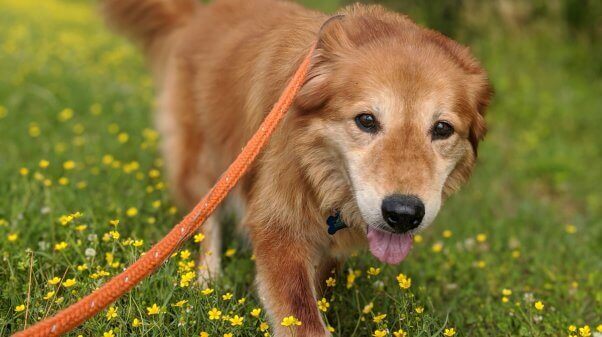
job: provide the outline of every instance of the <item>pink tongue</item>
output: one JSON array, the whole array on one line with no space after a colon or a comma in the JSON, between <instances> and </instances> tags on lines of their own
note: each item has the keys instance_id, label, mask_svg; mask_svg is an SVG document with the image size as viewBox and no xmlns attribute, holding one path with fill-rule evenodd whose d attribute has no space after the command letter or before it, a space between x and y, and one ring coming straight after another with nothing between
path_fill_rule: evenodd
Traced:
<instances>
[{"instance_id":1,"label":"pink tongue","mask_svg":"<svg viewBox=\"0 0 602 337\"><path fill-rule=\"evenodd\" d=\"M371 253L382 262L390 264L398 264L408 255L413 243L413 238L411 234L407 233L401 234L397 234L379 230L368 226L367 236Z\"/></svg>"}]
</instances>

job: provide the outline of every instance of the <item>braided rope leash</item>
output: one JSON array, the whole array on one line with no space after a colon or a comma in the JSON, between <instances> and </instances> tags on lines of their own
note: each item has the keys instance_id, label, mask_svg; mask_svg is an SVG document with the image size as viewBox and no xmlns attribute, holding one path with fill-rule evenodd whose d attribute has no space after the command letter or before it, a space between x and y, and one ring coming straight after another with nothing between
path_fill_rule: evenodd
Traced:
<instances>
[{"instance_id":1,"label":"braided rope leash","mask_svg":"<svg viewBox=\"0 0 602 337\"><path fill-rule=\"evenodd\" d=\"M309 69L311 57L316 46L314 44L298 68L282 94L259 128L240 153L214 186L184 219L172 229L169 233L122 273L114 277L98 289L55 315L13 335L15 337L32 337L57 336L70 331L95 315L127 292L157 269L184 241L192 236L223 200L244 174L266 144L278 124L290 107L304 82Z\"/></svg>"}]
</instances>

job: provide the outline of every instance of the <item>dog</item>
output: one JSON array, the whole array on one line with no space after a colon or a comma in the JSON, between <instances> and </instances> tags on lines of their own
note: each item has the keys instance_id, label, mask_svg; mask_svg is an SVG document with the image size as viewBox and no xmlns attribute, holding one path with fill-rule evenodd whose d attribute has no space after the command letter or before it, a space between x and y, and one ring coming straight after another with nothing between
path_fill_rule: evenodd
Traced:
<instances>
[{"instance_id":1,"label":"dog","mask_svg":"<svg viewBox=\"0 0 602 337\"><path fill-rule=\"evenodd\" d=\"M293 315L303 323L296 328L296 336L329 336L316 304L316 296L323 290L325 278L354 250L367 247L383 263L396 264L404 260L412 245L413 234L433 223L443 201L469 178L477 156L477 149L486 132L485 112L493 93L485 71L465 47L439 33L417 25L407 17L374 5L350 5L331 17L290 2L270 0L218 0L208 5L191 0L102 0L103 12L111 25L137 42L147 57L160 94L156 126L160 130L169 183L177 201L189 209L204 195L238 154L276 100L313 43L318 42L311 59L311 69L293 105L260 156L235 191L245 208L241 226L249 235L255 257L257 289L277 336L289 336L290 330L278 324L284 317ZM203 282L219 276L221 243L220 225L213 214L204 225L199 279Z\"/></svg>"}]
</instances>

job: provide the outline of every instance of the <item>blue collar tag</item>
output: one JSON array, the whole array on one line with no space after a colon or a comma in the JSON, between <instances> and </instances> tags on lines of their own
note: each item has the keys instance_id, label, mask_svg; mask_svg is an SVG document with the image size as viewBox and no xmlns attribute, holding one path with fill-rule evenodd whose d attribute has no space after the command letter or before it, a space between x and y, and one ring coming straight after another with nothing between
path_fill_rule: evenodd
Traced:
<instances>
[{"instance_id":1,"label":"blue collar tag","mask_svg":"<svg viewBox=\"0 0 602 337\"><path fill-rule=\"evenodd\" d=\"M347 227L347 225L342 221L340 216L340 212L337 212L333 215L329 216L327 220L326 220L328 227L328 234L333 235L338 231Z\"/></svg>"}]
</instances>

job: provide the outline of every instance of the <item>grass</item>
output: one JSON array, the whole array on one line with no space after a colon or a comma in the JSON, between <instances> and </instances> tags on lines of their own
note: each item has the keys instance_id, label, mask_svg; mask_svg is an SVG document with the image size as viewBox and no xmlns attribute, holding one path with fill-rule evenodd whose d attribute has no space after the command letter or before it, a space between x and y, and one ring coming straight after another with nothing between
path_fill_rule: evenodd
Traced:
<instances>
[{"instance_id":1,"label":"grass","mask_svg":"<svg viewBox=\"0 0 602 337\"><path fill-rule=\"evenodd\" d=\"M457 336L587 336L586 325L594 332L602 322L602 196L599 186L602 176L602 138L599 131L602 120L602 79L588 70L588 49L584 43L559 37L536 25L526 32L511 34L503 29L485 29L477 36L464 36L489 71L498 93L488 116L492 131L480 149L480 163L470 184L449 200L435 224L420 237L408 259L401 266L383 266L363 251L350 259L326 296L330 306L324 315L335 336L371 336L376 330L405 331L411 336L440 336L453 327ZM161 174L162 163L157 151L158 136L152 129L153 89L151 80L137 51L123 40L106 32L89 2L69 0L0 0L0 171L0 336L6 336L55 312L82 297L127 266L177 222L184 210L174 208ZM73 332L71 336L159 336L198 336L203 330L212 335L257 336L266 314L250 315L252 309L261 307L253 288L253 261L242 239L231 238L224 253L224 275L206 296L196 284L185 282L198 250L196 243L187 243L183 249L192 253L174 256L162 269L114 304L114 311L105 311ZM401 272L411 279L410 287L403 290L395 279ZM245 318L240 326L222 318L236 315ZM210 320L208 313L213 307L221 311L221 319ZM73 219L62 217L77 212L84 214ZM335 1L320 6L337 8ZM577 325L577 331L569 332L569 325ZM147 313L156 304L157 314ZM48 284L56 276L60 284Z\"/></svg>"}]
</instances>

